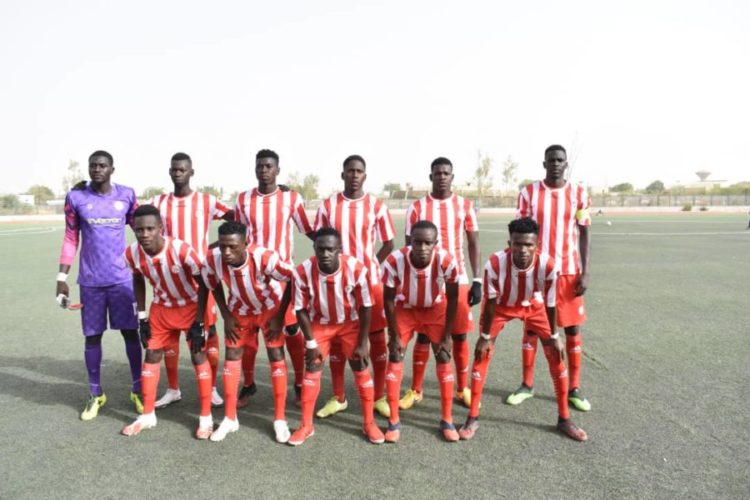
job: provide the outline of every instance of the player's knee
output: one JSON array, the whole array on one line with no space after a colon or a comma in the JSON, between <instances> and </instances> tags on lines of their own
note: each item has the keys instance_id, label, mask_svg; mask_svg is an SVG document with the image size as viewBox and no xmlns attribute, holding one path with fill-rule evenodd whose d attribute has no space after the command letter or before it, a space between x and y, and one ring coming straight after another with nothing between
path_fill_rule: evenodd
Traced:
<instances>
[{"instance_id":1,"label":"player's knee","mask_svg":"<svg viewBox=\"0 0 750 500\"><path fill-rule=\"evenodd\" d=\"M225 354L225 359L228 361L236 361L242 359L243 349L241 348L227 348Z\"/></svg>"},{"instance_id":2,"label":"player's knee","mask_svg":"<svg viewBox=\"0 0 750 500\"><path fill-rule=\"evenodd\" d=\"M295 325L290 325L285 327L285 332L287 336L292 336L296 335L299 331L299 325L297 324L293 324Z\"/></svg>"},{"instance_id":3,"label":"player's knee","mask_svg":"<svg viewBox=\"0 0 750 500\"><path fill-rule=\"evenodd\" d=\"M282 348L278 347L267 348L267 352L269 361L273 362L282 361L284 358L284 352Z\"/></svg>"},{"instance_id":4,"label":"player's knee","mask_svg":"<svg viewBox=\"0 0 750 500\"><path fill-rule=\"evenodd\" d=\"M416 342L420 344L430 344L429 336L428 338L427 335L418 332Z\"/></svg>"},{"instance_id":5,"label":"player's knee","mask_svg":"<svg viewBox=\"0 0 750 500\"><path fill-rule=\"evenodd\" d=\"M361 359L349 359L349 364L353 371L358 372L364 370L366 367L362 361Z\"/></svg>"},{"instance_id":6,"label":"player's knee","mask_svg":"<svg viewBox=\"0 0 750 500\"><path fill-rule=\"evenodd\" d=\"M306 362L305 367L306 371L311 372L319 372L323 370L324 364L322 361L318 360L311 360L313 361Z\"/></svg>"},{"instance_id":7,"label":"player's knee","mask_svg":"<svg viewBox=\"0 0 750 500\"><path fill-rule=\"evenodd\" d=\"M578 326L568 326L570 327L565 327L564 330L566 336L575 336L579 334L580 330Z\"/></svg>"},{"instance_id":8,"label":"player's knee","mask_svg":"<svg viewBox=\"0 0 750 500\"><path fill-rule=\"evenodd\" d=\"M129 343L136 342L140 342L139 336L137 330L133 329L125 329L120 331L123 338L125 342Z\"/></svg>"},{"instance_id":9,"label":"player's knee","mask_svg":"<svg viewBox=\"0 0 750 500\"><path fill-rule=\"evenodd\" d=\"M200 365L207 361L207 356L205 352L200 352L198 353L191 353L191 358L194 365Z\"/></svg>"},{"instance_id":10,"label":"player's knee","mask_svg":"<svg viewBox=\"0 0 750 500\"><path fill-rule=\"evenodd\" d=\"M93 347L97 346L101 344L102 337L102 333L97 335L87 336L85 338L85 345L88 347Z\"/></svg>"},{"instance_id":11,"label":"player's knee","mask_svg":"<svg viewBox=\"0 0 750 500\"><path fill-rule=\"evenodd\" d=\"M436 363L441 364L449 363L451 361L451 357L450 354L444 351L440 351L435 354Z\"/></svg>"},{"instance_id":12,"label":"player's knee","mask_svg":"<svg viewBox=\"0 0 750 500\"><path fill-rule=\"evenodd\" d=\"M153 364L156 363L160 363L162 359L163 355L163 350L160 349L156 350L147 349L145 356L145 362Z\"/></svg>"},{"instance_id":13,"label":"player's knee","mask_svg":"<svg viewBox=\"0 0 750 500\"><path fill-rule=\"evenodd\" d=\"M208 332L209 336L215 336L217 333L216 325L211 325L210 327L209 325Z\"/></svg>"},{"instance_id":14,"label":"player's knee","mask_svg":"<svg viewBox=\"0 0 750 500\"><path fill-rule=\"evenodd\" d=\"M527 331L525 332L526 336L531 337L535 337L538 335L533 331Z\"/></svg>"},{"instance_id":15,"label":"player's knee","mask_svg":"<svg viewBox=\"0 0 750 500\"><path fill-rule=\"evenodd\" d=\"M399 363L403 361L403 355L397 352L393 352L389 354L389 361L395 363Z\"/></svg>"},{"instance_id":16,"label":"player's knee","mask_svg":"<svg viewBox=\"0 0 750 500\"><path fill-rule=\"evenodd\" d=\"M464 334L453 334L451 335L454 342L462 342L466 341L467 337L467 334L463 333Z\"/></svg>"}]
</instances>

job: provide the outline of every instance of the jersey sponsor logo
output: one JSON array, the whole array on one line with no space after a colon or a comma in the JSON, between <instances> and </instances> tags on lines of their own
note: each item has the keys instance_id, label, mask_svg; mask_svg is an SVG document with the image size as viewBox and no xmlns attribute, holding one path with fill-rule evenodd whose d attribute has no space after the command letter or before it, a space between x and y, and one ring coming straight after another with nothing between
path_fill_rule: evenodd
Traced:
<instances>
[{"instance_id":1,"label":"jersey sponsor logo","mask_svg":"<svg viewBox=\"0 0 750 500\"><path fill-rule=\"evenodd\" d=\"M114 217L106 218L100 217L98 218L88 218L87 221L90 225L119 225L122 220L120 217Z\"/></svg>"}]
</instances>

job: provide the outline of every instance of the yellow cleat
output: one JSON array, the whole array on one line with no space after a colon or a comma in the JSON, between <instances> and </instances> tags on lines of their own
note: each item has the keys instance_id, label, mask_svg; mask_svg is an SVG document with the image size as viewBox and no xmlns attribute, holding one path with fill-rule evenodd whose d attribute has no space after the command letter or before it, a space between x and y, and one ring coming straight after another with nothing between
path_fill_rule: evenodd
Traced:
<instances>
[{"instance_id":1,"label":"yellow cleat","mask_svg":"<svg viewBox=\"0 0 750 500\"><path fill-rule=\"evenodd\" d=\"M411 408L416 404L421 402L423 399L423 393L417 391L413 389L408 389L405 394L399 401L399 408L402 410L407 410Z\"/></svg>"},{"instance_id":2,"label":"yellow cleat","mask_svg":"<svg viewBox=\"0 0 750 500\"><path fill-rule=\"evenodd\" d=\"M456 397L465 407L470 408L471 406L471 391L467 386L462 390L456 392Z\"/></svg>"},{"instance_id":3,"label":"yellow cleat","mask_svg":"<svg viewBox=\"0 0 750 500\"><path fill-rule=\"evenodd\" d=\"M134 404L135 410L137 414L142 414L143 412L143 406L141 394L133 392L130 392L130 399L133 404Z\"/></svg>"},{"instance_id":4,"label":"yellow cleat","mask_svg":"<svg viewBox=\"0 0 750 500\"><path fill-rule=\"evenodd\" d=\"M91 395L84 410L83 411L80 416L80 419L84 421L88 421L92 420L97 417L100 408L106 404L107 399L105 394L101 394L103 395L97 396Z\"/></svg>"},{"instance_id":5,"label":"yellow cleat","mask_svg":"<svg viewBox=\"0 0 750 500\"><path fill-rule=\"evenodd\" d=\"M390 416L390 408L386 397L384 396L378 400L374 404L374 408L382 417L389 418Z\"/></svg>"},{"instance_id":6,"label":"yellow cleat","mask_svg":"<svg viewBox=\"0 0 750 500\"><path fill-rule=\"evenodd\" d=\"M336 414L337 413L346 410L348 407L348 403L345 399L343 402L339 402L336 396L334 396L315 414L319 418L326 418Z\"/></svg>"}]
</instances>

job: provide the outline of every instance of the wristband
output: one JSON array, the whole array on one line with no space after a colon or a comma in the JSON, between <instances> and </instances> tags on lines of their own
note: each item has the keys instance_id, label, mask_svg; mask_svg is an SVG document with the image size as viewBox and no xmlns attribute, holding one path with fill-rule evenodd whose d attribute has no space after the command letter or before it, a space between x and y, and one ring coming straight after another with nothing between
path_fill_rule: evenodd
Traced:
<instances>
[{"instance_id":1,"label":"wristband","mask_svg":"<svg viewBox=\"0 0 750 500\"><path fill-rule=\"evenodd\" d=\"M476 283L482 284L483 281L482 278L475 278L474 277L473 282Z\"/></svg>"},{"instance_id":2,"label":"wristband","mask_svg":"<svg viewBox=\"0 0 750 500\"><path fill-rule=\"evenodd\" d=\"M57 281L60 282L66 282L68 277L68 274L63 272L59 272L57 275Z\"/></svg>"},{"instance_id":3,"label":"wristband","mask_svg":"<svg viewBox=\"0 0 750 500\"><path fill-rule=\"evenodd\" d=\"M309 340L305 342L305 345L307 349L316 349L318 346L317 341L313 339L314 340Z\"/></svg>"},{"instance_id":4,"label":"wristband","mask_svg":"<svg viewBox=\"0 0 750 500\"><path fill-rule=\"evenodd\" d=\"M555 340L559 339L559 331L556 331L552 336L551 334L550 339Z\"/></svg>"},{"instance_id":5,"label":"wristband","mask_svg":"<svg viewBox=\"0 0 750 500\"><path fill-rule=\"evenodd\" d=\"M480 333L480 337L485 340L491 340L491 335L486 333Z\"/></svg>"},{"instance_id":6,"label":"wristband","mask_svg":"<svg viewBox=\"0 0 750 500\"><path fill-rule=\"evenodd\" d=\"M144 320L148 319L148 315L146 311L138 311L137 315L139 320Z\"/></svg>"}]
</instances>

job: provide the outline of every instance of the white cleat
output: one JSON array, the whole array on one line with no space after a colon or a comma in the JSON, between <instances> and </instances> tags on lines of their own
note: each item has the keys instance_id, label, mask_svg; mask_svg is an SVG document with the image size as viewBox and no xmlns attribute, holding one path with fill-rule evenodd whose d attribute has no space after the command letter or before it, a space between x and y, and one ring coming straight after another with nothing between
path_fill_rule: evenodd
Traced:
<instances>
[{"instance_id":1,"label":"white cleat","mask_svg":"<svg viewBox=\"0 0 750 500\"><path fill-rule=\"evenodd\" d=\"M220 407L224 404L224 400L222 398L219 394L216 387L214 386L212 390L211 399L211 406L214 407Z\"/></svg>"},{"instance_id":2,"label":"white cleat","mask_svg":"<svg viewBox=\"0 0 750 500\"><path fill-rule=\"evenodd\" d=\"M235 432L239 430L239 424L238 420L233 420L225 417L222 421L218 428L212 433L209 439L214 442L220 442L225 438L227 434Z\"/></svg>"},{"instance_id":3,"label":"white cleat","mask_svg":"<svg viewBox=\"0 0 750 500\"><path fill-rule=\"evenodd\" d=\"M273 426L274 424L275 437L276 441L280 443L287 443L289 440L291 435L288 424L286 420L275 420Z\"/></svg>"},{"instance_id":4,"label":"white cleat","mask_svg":"<svg viewBox=\"0 0 750 500\"><path fill-rule=\"evenodd\" d=\"M213 432L213 420L211 415L206 416L199 416L199 424L195 434L196 439L203 440L209 439Z\"/></svg>"},{"instance_id":5,"label":"white cleat","mask_svg":"<svg viewBox=\"0 0 750 500\"><path fill-rule=\"evenodd\" d=\"M124 435L128 437L138 435L142 430L154 428L158 423L154 412L149 414L144 414L140 416L131 424L124 427L121 432Z\"/></svg>"},{"instance_id":6,"label":"white cleat","mask_svg":"<svg viewBox=\"0 0 750 500\"><path fill-rule=\"evenodd\" d=\"M179 389L172 389L168 388L166 392L160 399L155 402L155 409L162 409L168 406L181 400L181 393Z\"/></svg>"}]
</instances>

